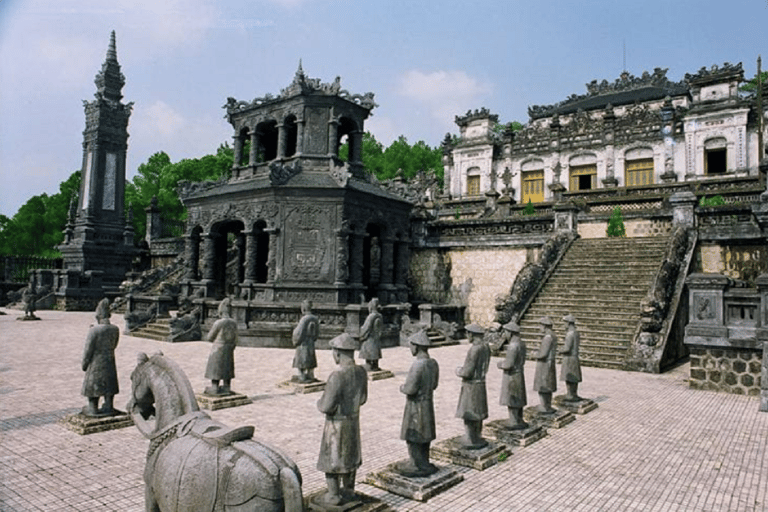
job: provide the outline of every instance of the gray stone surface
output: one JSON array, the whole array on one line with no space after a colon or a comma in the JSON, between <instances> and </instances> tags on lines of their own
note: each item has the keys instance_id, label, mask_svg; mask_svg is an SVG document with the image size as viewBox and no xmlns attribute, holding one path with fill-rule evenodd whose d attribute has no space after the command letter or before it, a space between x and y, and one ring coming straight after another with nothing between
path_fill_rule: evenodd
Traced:
<instances>
[{"instance_id":1,"label":"gray stone surface","mask_svg":"<svg viewBox=\"0 0 768 512\"><path fill-rule=\"evenodd\" d=\"M768 468L763 464L768 443L768 414L758 411L759 397L690 389L688 363L659 375L583 366L582 394L593 398L600 408L562 429L550 429L547 436L526 447L515 448L508 462L479 471L458 467L465 480L422 504L364 483L362 478L406 457L404 442L398 439L405 397L399 392L414 358L406 346L386 349L387 364L396 377L369 385L369 405L363 408L360 419L363 454L356 490L381 500L397 511L428 512L439 510L507 512L511 502L519 510L638 510L657 512L698 510L762 512L768 505ZM12 315L0 316L0 487L0 510L32 512L69 512L144 512L144 485L142 478L148 442L135 427L81 436L62 427L57 420L82 408L80 356L93 312L45 311L44 321L21 324ZM229 425L255 425L255 436L269 441L287 451L302 471L305 496L325 489L324 475L315 468L324 418L316 410L317 395L294 394L274 384L291 378L292 349L239 347L238 352L238 390L254 400L250 405L210 412L215 419ZM122 334L116 353L117 368L133 369L138 350L149 354L160 350L178 362L197 391L206 384L201 372L210 351L210 344L201 341L171 344ZM454 415L461 380L445 377L434 394L437 429L442 440L461 434L464 428ZM452 369L464 362L466 344L429 350L442 367ZM325 380L335 365L328 350L318 351L318 377ZM487 375L488 396L500 395L500 371ZM534 364L525 365L527 392L532 394ZM505 417L506 408L490 402L491 419ZM130 390L129 370L119 374L121 390ZM116 313L110 320L122 329L122 316ZM37 369L34 380L29 378L29 368Z\"/></svg>"},{"instance_id":2,"label":"gray stone surface","mask_svg":"<svg viewBox=\"0 0 768 512\"><path fill-rule=\"evenodd\" d=\"M507 425L507 420L494 420L486 424L484 432L488 435L507 445L525 447L541 439L547 435L547 430L538 425L527 425L527 427L520 429L510 429Z\"/></svg>"},{"instance_id":3,"label":"gray stone surface","mask_svg":"<svg viewBox=\"0 0 768 512\"><path fill-rule=\"evenodd\" d=\"M89 416L82 413L69 414L60 420L61 424L68 429L81 435L85 435L128 427L134 424L130 415L123 411L115 410L113 414L109 416Z\"/></svg>"},{"instance_id":4,"label":"gray stone surface","mask_svg":"<svg viewBox=\"0 0 768 512\"><path fill-rule=\"evenodd\" d=\"M559 429L575 421L576 418L571 411L554 409L553 413L543 413L536 407L528 407L524 409L524 417L525 421L545 428L552 428Z\"/></svg>"},{"instance_id":5,"label":"gray stone surface","mask_svg":"<svg viewBox=\"0 0 768 512\"><path fill-rule=\"evenodd\" d=\"M232 392L230 394L221 396L214 396L203 393L195 395L197 402L201 408L211 410L216 410L245 405L252 403L250 398L240 393Z\"/></svg>"},{"instance_id":6,"label":"gray stone surface","mask_svg":"<svg viewBox=\"0 0 768 512\"><path fill-rule=\"evenodd\" d=\"M505 444L492 441L487 441L485 445L480 448L474 449L469 449L464 446L462 436L457 436L446 440L435 443L430 449L430 453L433 458L449 463L467 467L480 471L484 470L500 462L504 462L511 453Z\"/></svg>"},{"instance_id":7,"label":"gray stone surface","mask_svg":"<svg viewBox=\"0 0 768 512\"><path fill-rule=\"evenodd\" d=\"M398 468L410 461L401 461L388 466L384 470L368 474L365 479L365 483L381 488L387 491L410 499L424 502L463 481L464 476L450 466L444 466L438 467L436 472L424 477L409 477L403 476Z\"/></svg>"},{"instance_id":8,"label":"gray stone surface","mask_svg":"<svg viewBox=\"0 0 768 512\"><path fill-rule=\"evenodd\" d=\"M558 395L554 397L553 402L557 408L576 414L585 414L590 412L597 408L599 405L590 399L583 398L574 401L565 395Z\"/></svg>"}]
</instances>

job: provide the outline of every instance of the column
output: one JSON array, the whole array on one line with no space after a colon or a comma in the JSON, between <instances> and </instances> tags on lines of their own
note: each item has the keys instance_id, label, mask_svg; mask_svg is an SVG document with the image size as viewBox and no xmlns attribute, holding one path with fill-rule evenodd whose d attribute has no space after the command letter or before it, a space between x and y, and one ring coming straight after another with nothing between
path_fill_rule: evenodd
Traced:
<instances>
[{"instance_id":1,"label":"column","mask_svg":"<svg viewBox=\"0 0 768 512\"><path fill-rule=\"evenodd\" d=\"M286 136L285 124L281 123L282 124L277 125L278 131L278 139L277 158L284 158L286 153L286 143L287 145Z\"/></svg>"},{"instance_id":2,"label":"column","mask_svg":"<svg viewBox=\"0 0 768 512\"><path fill-rule=\"evenodd\" d=\"M242 151L243 147L242 140L239 134L234 137L234 152L233 169L239 167L242 160Z\"/></svg>"},{"instance_id":3,"label":"column","mask_svg":"<svg viewBox=\"0 0 768 512\"><path fill-rule=\"evenodd\" d=\"M296 119L297 132L296 151L296 155L301 155L303 152L303 148L304 130L305 126L304 123L304 119Z\"/></svg>"},{"instance_id":4,"label":"column","mask_svg":"<svg viewBox=\"0 0 768 512\"><path fill-rule=\"evenodd\" d=\"M245 236L242 232L236 234L235 246L237 250L238 258L237 278L238 284L242 283L244 279L245 256Z\"/></svg>"},{"instance_id":5,"label":"column","mask_svg":"<svg viewBox=\"0 0 768 512\"><path fill-rule=\"evenodd\" d=\"M198 276L199 245L199 237L191 233L185 240L186 257L187 261L186 278L191 281L197 280Z\"/></svg>"},{"instance_id":6,"label":"column","mask_svg":"<svg viewBox=\"0 0 768 512\"><path fill-rule=\"evenodd\" d=\"M389 237L381 237L381 263L380 286L387 286L391 285L393 281L394 259L394 253L393 249L394 239Z\"/></svg>"},{"instance_id":7,"label":"column","mask_svg":"<svg viewBox=\"0 0 768 512\"><path fill-rule=\"evenodd\" d=\"M268 269L267 284L273 284L280 275L278 266L277 253L277 237L279 233L279 228L269 228L264 230L269 234L268 264Z\"/></svg>"},{"instance_id":8,"label":"column","mask_svg":"<svg viewBox=\"0 0 768 512\"><path fill-rule=\"evenodd\" d=\"M409 267L409 242L405 240L398 243L397 260L395 264L395 284L399 286L405 286L406 284Z\"/></svg>"},{"instance_id":9,"label":"column","mask_svg":"<svg viewBox=\"0 0 768 512\"><path fill-rule=\"evenodd\" d=\"M339 285L346 284L349 277L349 262L348 231L343 228L336 231L336 244L337 248L336 259L336 276L334 284Z\"/></svg>"},{"instance_id":10,"label":"column","mask_svg":"<svg viewBox=\"0 0 768 512\"><path fill-rule=\"evenodd\" d=\"M246 250L245 267L245 283L250 284L256 282L256 263L258 247L257 244L257 236L255 232L251 231L246 234L246 245L245 252Z\"/></svg>"},{"instance_id":11,"label":"column","mask_svg":"<svg viewBox=\"0 0 768 512\"><path fill-rule=\"evenodd\" d=\"M356 131L349 134L350 141L349 148L349 159L350 163L361 163L363 135L361 131Z\"/></svg>"},{"instance_id":12,"label":"column","mask_svg":"<svg viewBox=\"0 0 768 512\"><path fill-rule=\"evenodd\" d=\"M203 279L212 281L215 280L215 241L217 234L209 233L204 236L203 257Z\"/></svg>"},{"instance_id":13,"label":"column","mask_svg":"<svg viewBox=\"0 0 768 512\"><path fill-rule=\"evenodd\" d=\"M257 164L258 152L259 144L260 142L258 132L254 129L252 129L250 135L250 142L249 165L253 166Z\"/></svg>"},{"instance_id":14,"label":"column","mask_svg":"<svg viewBox=\"0 0 768 512\"><path fill-rule=\"evenodd\" d=\"M328 139L328 156L338 156L338 150L337 146L338 142L338 120L332 117L329 122Z\"/></svg>"}]
</instances>

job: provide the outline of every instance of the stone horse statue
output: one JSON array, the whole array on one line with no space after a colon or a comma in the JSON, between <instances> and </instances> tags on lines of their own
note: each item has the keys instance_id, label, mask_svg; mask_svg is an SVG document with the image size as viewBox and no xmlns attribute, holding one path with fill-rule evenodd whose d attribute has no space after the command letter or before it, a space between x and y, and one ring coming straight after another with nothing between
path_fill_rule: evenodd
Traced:
<instances>
[{"instance_id":1,"label":"stone horse statue","mask_svg":"<svg viewBox=\"0 0 768 512\"><path fill-rule=\"evenodd\" d=\"M132 397L127 407L137 427L150 442L144 474L145 486L145 507L147 512L186 511L190 512L303 511L303 503L300 472L295 463L278 449L252 438L254 426L231 428L213 420L199 408L189 380L177 364L159 353L150 356L139 352L137 365L131 375Z\"/></svg>"}]
</instances>

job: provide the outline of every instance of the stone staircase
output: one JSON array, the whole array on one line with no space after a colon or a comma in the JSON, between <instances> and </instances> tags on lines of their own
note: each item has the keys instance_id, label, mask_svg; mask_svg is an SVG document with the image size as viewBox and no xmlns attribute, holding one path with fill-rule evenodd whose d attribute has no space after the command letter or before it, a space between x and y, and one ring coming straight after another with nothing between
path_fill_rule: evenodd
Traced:
<instances>
[{"instance_id":1,"label":"stone staircase","mask_svg":"<svg viewBox=\"0 0 768 512\"><path fill-rule=\"evenodd\" d=\"M171 318L158 318L153 321L135 330L130 333L131 336L145 338L160 341L166 341L170 333L170 322Z\"/></svg>"},{"instance_id":2,"label":"stone staircase","mask_svg":"<svg viewBox=\"0 0 768 512\"><path fill-rule=\"evenodd\" d=\"M544 316L552 318L560 349L564 338L565 326L562 317L569 313L575 317L581 337L580 356L582 365L621 369L640 319L641 305L661 264L668 241L667 237L619 238L579 239L575 241L521 319L521 337L526 341L529 359L538 351L541 337L539 319Z\"/></svg>"}]
</instances>

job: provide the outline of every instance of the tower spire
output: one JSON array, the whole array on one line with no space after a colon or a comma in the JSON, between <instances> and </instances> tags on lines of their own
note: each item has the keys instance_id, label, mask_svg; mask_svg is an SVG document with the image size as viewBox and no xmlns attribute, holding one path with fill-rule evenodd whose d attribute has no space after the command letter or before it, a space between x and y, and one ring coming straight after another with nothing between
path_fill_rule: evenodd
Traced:
<instances>
[{"instance_id":1,"label":"tower spire","mask_svg":"<svg viewBox=\"0 0 768 512\"><path fill-rule=\"evenodd\" d=\"M112 30L111 33L109 46L107 52L107 60L112 60L117 61L116 42L116 35L114 30Z\"/></svg>"},{"instance_id":2,"label":"tower spire","mask_svg":"<svg viewBox=\"0 0 768 512\"><path fill-rule=\"evenodd\" d=\"M121 72L117 58L116 45L116 38L115 31L112 31L105 61L102 65L101 71L96 75L95 82L97 88L96 97L114 101L119 101L123 98L121 90L125 83L125 78Z\"/></svg>"}]
</instances>

